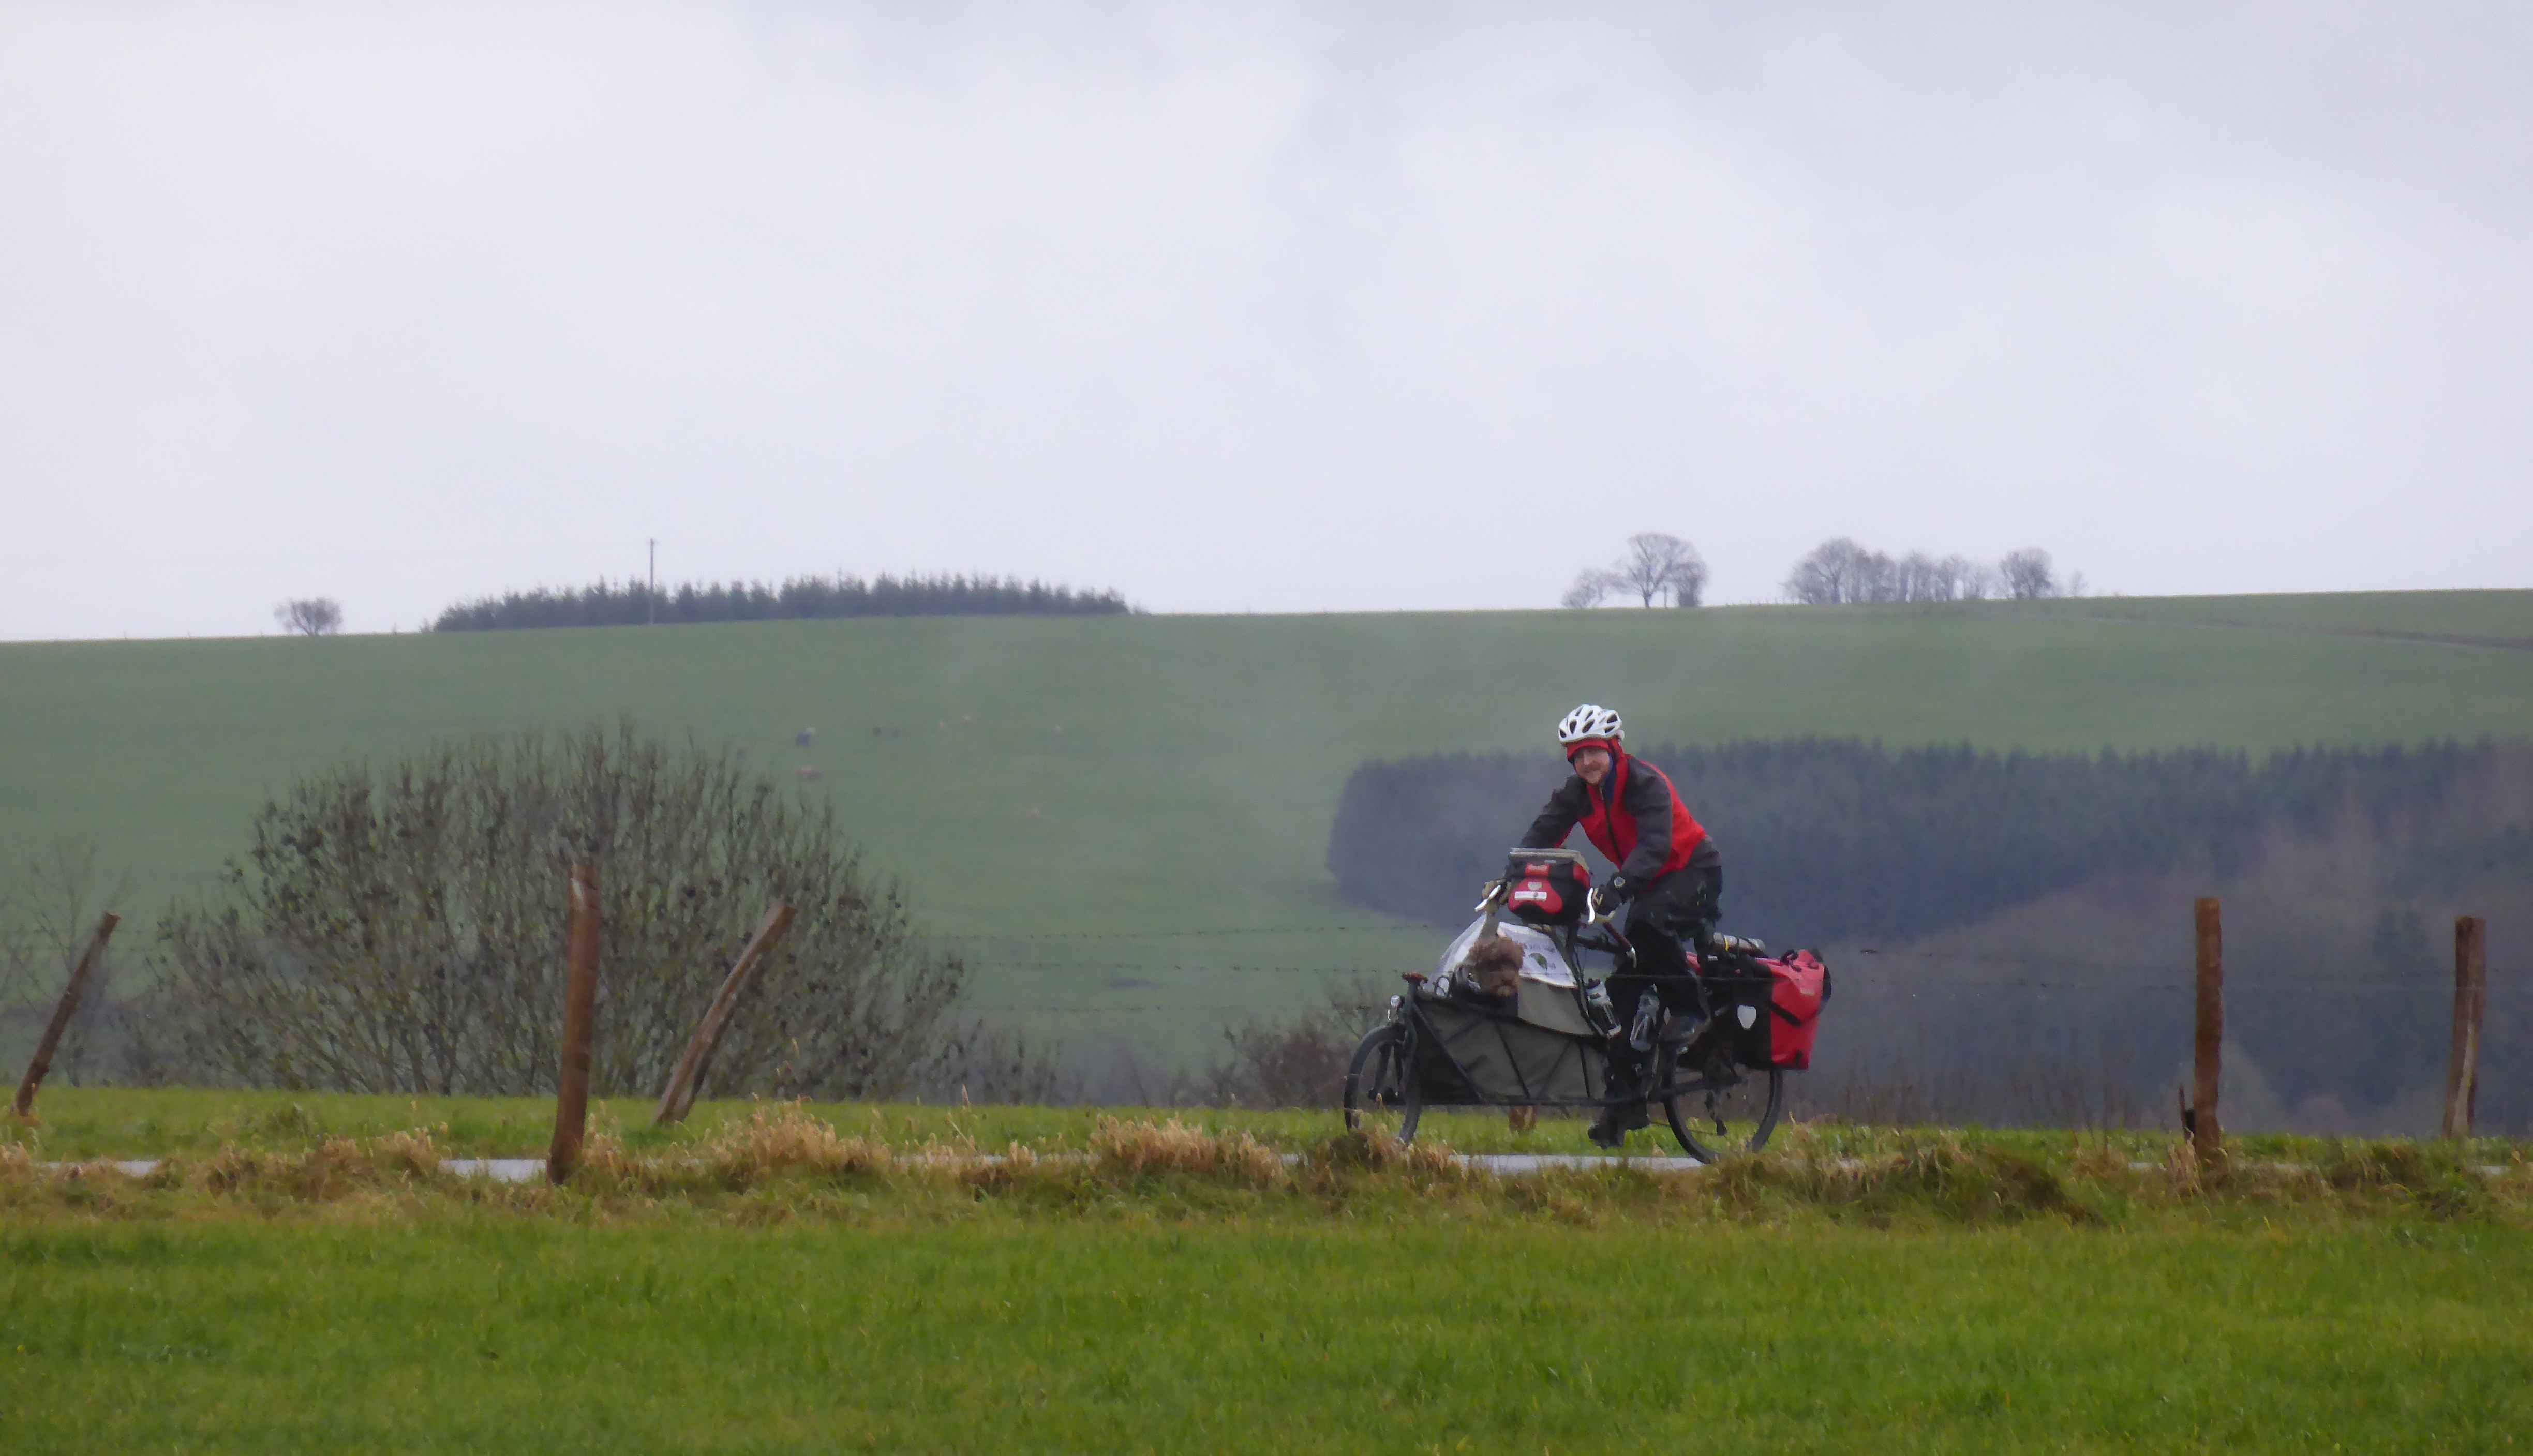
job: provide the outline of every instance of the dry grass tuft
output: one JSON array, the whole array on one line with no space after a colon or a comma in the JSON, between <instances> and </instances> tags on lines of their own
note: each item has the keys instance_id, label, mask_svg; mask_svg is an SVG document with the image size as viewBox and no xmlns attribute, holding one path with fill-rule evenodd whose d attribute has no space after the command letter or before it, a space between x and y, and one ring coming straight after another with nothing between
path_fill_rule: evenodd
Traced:
<instances>
[{"instance_id":1,"label":"dry grass tuft","mask_svg":"<svg viewBox=\"0 0 2533 1456\"><path fill-rule=\"evenodd\" d=\"M884 1143L867 1137L845 1136L795 1102L755 1107L746 1123L725 1125L693 1152L726 1182L745 1186L786 1174L807 1174L825 1177L880 1176L896 1167L896 1153Z\"/></svg>"},{"instance_id":2,"label":"dry grass tuft","mask_svg":"<svg viewBox=\"0 0 2533 1456\"><path fill-rule=\"evenodd\" d=\"M2159 1175L2166 1192L2174 1197L2184 1199L2196 1198L2208 1192L2212 1183L2221 1181L2222 1170L2204 1168L2190 1139L2178 1137L2168 1145Z\"/></svg>"},{"instance_id":3,"label":"dry grass tuft","mask_svg":"<svg viewBox=\"0 0 2533 1456\"><path fill-rule=\"evenodd\" d=\"M845 1136L798 1104L789 1102L757 1106L745 1121L723 1125L698 1144L649 1155L629 1150L612 1124L602 1121L590 1133L571 1184L601 1196L631 1193L655 1197L707 1189L745 1191L787 1178L830 1179L884 1176L897 1168L900 1158L885 1143L866 1137Z\"/></svg>"},{"instance_id":4,"label":"dry grass tuft","mask_svg":"<svg viewBox=\"0 0 2533 1456\"><path fill-rule=\"evenodd\" d=\"M450 1177L442 1170L442 1153L430 1130L418 1129L366 1140L330 1136L310 1149L275 1152L228 1143L201 1162L169 1158L141 1183L147 1188L195 1189L215 1195L271 1195L304 1202L327 1202L361 1194L442 1182Z\"/></svg>"},{"instance_id":5,"label":"dry grass tuft","mask_svg":"<svg viewBox=\"0 0 2533 1456\"><path fill-rule=\"evenodd\" d=\"M439 1141L445 1129L418 1128L384 1135L371 1141L368 1148L370 1158L380 1169L418 1179L432 1179L443 1176L442 1165L448 1154Z\"/></svg>"},{"instance_id":6,"label":"dry grass tuft","mask_svg":"<svg viewBox=\"0 0 2533 1456\"><path fill-rule=\"evenodd\" d=\"M2347 1194L2408 1204L2439 1218L2470 1217L2488 1213L2496 1203L2488 1179L2464 1162L2458 1149L2445 1143L2332 1141L2312 1170L2321 1182Z\"/></svg>"},{"instance_id":7,"label":"dry grass tuft","mask_svg":"<svg viewBox=\"0 0 2533 1456\"><path fill-rule=\"evenodd\" d=\"M1827 1157L1812 1153L1773 1153L1725 1159L1714 1172L1717 1196L1728 1206L1750 1211L1785 1200L1834 1211L1850 1211L1877 1220L1909 1213L1927 1214L1962 1223L2010 1222L2044 1216L2085 1224L2096 1221L2095 1211L2073 1195L2062 1176L2043 1163L2013 1151L1969 1146L1952 1134L1904 1136L1895 1149L1863 1157Z\"/></svg>"},{"instance_id":8,"label":"dry grass tuft","mask_svg":"<svg viewBox=\"0 0 2533 1456\"><path fill-rule=\"evenodd\" d=\"M2068 1174L2071 1179L2082 1182L2119 1184L2132 1181L2134 1172L2130 1152L2106 1136L2080 1136L2069 1158Z\"/></svg>"},{"instance_id":9,"label":"dry grass tuft","mask_svg":"<svg viewBox=\"0 0 2533 1456\"><path fill-rule=\"evenodd\" d=\"M1157 1123L1101 1119L1091 1138L1092 1163L1102 1173L1117 1177L1192 1176L1222 1180L1253 1188L1272 1187L1287 1181L1288 1173L1281 1155L1244 1131L1217 1134L1174 1120Z\"/></svg>"},{"instance_id":10,"label":"dry grass tuft","mask_svg":"<svg viewBox=\"0 0 2533 1456\"><path fill-rule=\"evenodd\" d=\"M1348 1176L1359 1174L1404 1175L1412 1184L1422 1187L1466 1183L1480 1176L1458 1162L1452 1147L1431 1138L1403 1146L1393 1138L1349 1130L1312 1146L1304 1162L1315 1173Z\"/></svg>"},{"instance_id":11,"label":"dry grass tuft","mask_svg":"<svg viewBox=\"0 0 2533 1456\"><path fill-rule=\"evenodd\" d=\"M1060 1164L1043 1156L1038 1150L1014 1141L1000 1154L989 1158L964 1159L954 1165L956 1175L963 1186L981 1194L1008 1192L1053 1180L1054 1171Z\"/></svg>"}]
</instances>

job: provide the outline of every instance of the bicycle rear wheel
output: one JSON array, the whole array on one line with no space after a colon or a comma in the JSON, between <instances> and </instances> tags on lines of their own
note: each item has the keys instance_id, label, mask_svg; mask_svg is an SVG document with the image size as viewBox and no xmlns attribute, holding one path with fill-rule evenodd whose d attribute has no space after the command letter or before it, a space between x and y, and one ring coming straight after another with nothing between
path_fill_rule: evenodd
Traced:
<instances>
[{"instance_id":1,"label":"bicycle rear wheel","mask_svg":"<svg viewBox=\"0 0 2533 1456\"><path fill-rule=\"evenodd\" d=\"M1660 1102L1668 1124L1683 1150L1697 1161L1711 1163L1729 1151L1760 1151L1771 1136L1783 1111L1785 1074L1778 1069L1750 1070L1718 1059L1702 1073L1693 1074L1681 1093ZM1672 1054L1667 1054L1657 1063L1658 1085L1670 1086L1677 1071Z\"/></svg>"},{"instance_id":2,"label":"bicycle rear wheel","mask_svg":"<svg viewBox=\"0 0 2533 1456\"><path fill-rule=\"evenodd\" d=\"M1391 1022L1375 1028L1360 1041L1350 1060L1343 1084L1342 1103L1346 1129L1373 1136L1387 1136L1402 1144L1412 1142L1423 1106L1413 1064L1414 1039L1408 1026Z\"/></svg>"}]
</instances>

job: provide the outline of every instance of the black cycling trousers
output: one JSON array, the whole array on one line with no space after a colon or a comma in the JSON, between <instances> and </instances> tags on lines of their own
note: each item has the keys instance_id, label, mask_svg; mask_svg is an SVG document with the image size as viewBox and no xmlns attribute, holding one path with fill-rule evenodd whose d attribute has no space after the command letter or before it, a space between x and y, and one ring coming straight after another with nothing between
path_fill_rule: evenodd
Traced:
<instances>
[{"instance_id":1,"label":"black cycling trousers","mask_svg":"<svg viewBox=\"0 0 2533 1456\"><path fill-rule=\"evenodd\" d=\"M1687 962L1690 947L1703 943L1716 924L1722 885L1721 868L1691 866L1655 880L1629 903L1622 932L1635 953L1628 972L1612 975L1606 983L1621 1034L1612 1050L1612 1077L1625 1085L1639 1083L1642 1058L1624 1039L1645 991L1653 990L1674 1013L1695 1017L1705 1015L1704 996Z\"/></svg>"}]
</instances>

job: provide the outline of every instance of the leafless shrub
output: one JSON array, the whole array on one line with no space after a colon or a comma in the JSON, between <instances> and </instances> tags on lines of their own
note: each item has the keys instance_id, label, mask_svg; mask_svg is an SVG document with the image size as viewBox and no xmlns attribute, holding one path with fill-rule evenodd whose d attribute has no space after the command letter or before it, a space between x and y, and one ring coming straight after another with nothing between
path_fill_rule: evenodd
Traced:
<instances>
[{"instance_id":1,"label":"leafless shrub","mask_svg":"<svg viewBox=\"0 0 2533 1456\"><path fill-rule=\"evenodd\" d=\"M604 1095L656 1093L765 905L786 900L799 914L731 1019L711 1072L716 1091L865 1098L916 1085L937 1063L967 975L963 963L920 947L897 888L866 873L827 804L796 797L727 752L658 742L624 727L447 744L377 770L355 763L308 777L257 814L247 855L228 864L218 898L174 905L160 924L165 975L142 1025L141 1056L184 1079L337 1090L517 1095L552 1090L556 1079L566 866L583 859L599 866L603 935L593 1088Z\"/></svg>"},{"instance_id":2,"label":"leafless shrub","mask_svg":"<svg viewBox=\"0 0 2533 1456\"><path fill-rule=\"evenodd\" d=\"M1338 1104L1346 1064L1371 1019L1380 999L1360 988L1332 989L1325 1003L1281 1020L1258 1019L1222 1028L1223 1051L1200 1077L1197 1099L1209 1106L1264 1108L1326 1108Z\"/></svg>"},{"instance_id":3,"label":"leafless shrub","mask_svg":"<svg viewBox=\"0 0 2533 1456\"><path fill-rule=\"evenodd\" d=\"M1067 1062L1071 1077L1069 1092L1078 1104L1118 1107L1182 1107L1208 1104L1209 1077L1160 1054L1150 1045L1125 1036L1110 1034L1090 1037L1073 1047Z\"/></svg>"},{"instance_id":4,"label":"leafless shrub","mask_svg":"<svg viewBox=\"0 0 2533 1456\"><path fill-rule=\"evenodd\" d=\"M952 1027L945 1035L941 1056L916 1092L929 1101L1009 1105L1057 1106L1084 1103L1084 1074L1068 1062L1062 1048L996 1022L978 1020Z\"/></svg>"}]
</instances>

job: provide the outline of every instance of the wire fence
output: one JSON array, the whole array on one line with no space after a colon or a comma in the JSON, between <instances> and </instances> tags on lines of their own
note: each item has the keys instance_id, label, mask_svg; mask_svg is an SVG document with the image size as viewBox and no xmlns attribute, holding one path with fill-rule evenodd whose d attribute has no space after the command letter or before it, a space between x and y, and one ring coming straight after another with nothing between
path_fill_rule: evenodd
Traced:
<instances>
[{"instance_id":1,"label":"wire fence","mask_svg":"<svg viewBox=\"0 0 2533 1456\"><path fill-rule=\"evenodd\" d=\"M1836 985L1813 1071L1797 1079L1796 1105L1807 1114L2016 1124L2133 1126L2176 1124L2175 1081L2188 1070L2196 977L2185 923L2168 946L2056 949L2020 934L2007 945L1846 945L1823 948ZM1325 926L1187 926L980 934L954 938L979 973L977 1006L1055 1037L1127 1041L1157 1028L1221 1049L1273 1040L1288 1053L1306 1022L1321 1039L1360 1032L1409 972L1433 972L1453 927L1345 923ZM2370 962L2360 945L2333 959L2263 958L2249 936L2228 975L2227 1065L2237 1126L2319 1132L2432 1132L2454 990L2451 972L2423 958L2396 965ZM2483 1064L2482 1126L2498 1129L2533 1128L2533 1019L2505 1009L2491 1021ZM1324 1077L1345 1049L1332 1043L1315 1050ZM1594 957L1586 974L1607 974L1607 957ZM1215 1085L1230 1085L1234 1069L1216 1068Z\"/></svg>"},{"instance_id":2,"label":"wire fence","mask_svg":"<svg viewBox=\"0 0 2533 1456\"><path fill-rule=\"evenodd\" d=\"M1143 955L1084 955L1073 948L1098 943L1121 945L1216 939L1240 944L1262 936L1377 935L1406 938L1422 935L1439 947L1450 932L1407 927L1339 926L1307 930L1237 927L1141 932L1070 932L965 935L945 938L945 943L966 952L993 946L980 961L998 976L1097 972L1197 976L1218 974L1394 978L1407 972L1431 969L1431 959L1263 961L1232 955L1219 958L1156 960ZM2193 984L2187 948L2172 960L2099 959L2054 951L1968 951L1850 946L1824 952L1852 975L1892 969L1905 978L1929 982L1953 971L1957 982L1991 989L2100 991L2190 988ZM2443 996L2451 986L2434 973L2324 971L2296 973L2294 985L2354 987ZM1028 948L1052 944L1068 948L1060 960L1026 954ZM1993 968L2018 972L2007 977L1986 973Z\"/></svg>"},{"instance_id":3,"label":"wire fence","mask_svg":"<svg viewBox=\"0 0 2533 1456\"><path fill-rule=\"evenodd\" d=\"M970 1010L1050 1051L1068 1070L1073 1100L1330 1100L1350 1047L1409 972L1433 972L1455 927L1352 921L1327 925L1187 924L1090 929L1001 929L938 938L971 961ZM1836 985L1813 1070L1797 1081L1802 1112L1883 1120L2124 1125L2170 1123L2174 1073L2189 1061L2193 952L2175 925L2170 944L2142 933L2126 945L2050 947L2029 933L1988 945L1851 944L1824 948ZM2263 967L2253 955L2228 971L2228 1076L2247 1087L2229 1124L2328 1132L2430 1131L2455 987L2445 968L2417 960L2398 967L2368 963L2358 946L2341 959ZM2533 1019L2500 966L2485 1046L2481 1125L2497 1131L2533 1128ZM1264 1089L1221 1062L1271 1044L1299 1067L1287 1081ZM41 1018L29 997L21 1007L0 1007L0 1051L23 1053ZM1593 957L1585 973L1606 974L1606 958Z\"/></svg>"}]
</instances>

